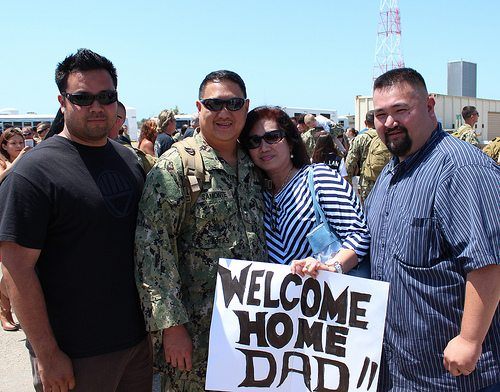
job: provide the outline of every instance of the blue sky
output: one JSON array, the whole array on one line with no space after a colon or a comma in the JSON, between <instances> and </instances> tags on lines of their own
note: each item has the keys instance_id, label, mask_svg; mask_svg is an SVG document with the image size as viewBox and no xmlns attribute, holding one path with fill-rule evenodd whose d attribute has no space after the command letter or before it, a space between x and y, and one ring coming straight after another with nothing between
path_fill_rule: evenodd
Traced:
<instances>
[{"instance_id":1,"label":"blue sky","mask_svg":"<svg viewBox=\"0 0 500 392\"><path fill-rule=\"evenodd\" d=\"M371 95L371 89L379 14L379 0L338 0L297 1L293 0L213 1L140 1L88 0L84 2L3 0L0 8L2 12L0 78L0 108L18 108L20 112L55 113L58 107L54 73L57 62L81 47L87 47L109 58L117 67L120 101L136 108L138 119L155 115L164 108L178 106L182 112L194 112L199 83L208 72L218 69L230 69L240 74L246 83L251 106L266 104L285 106L334 109L340 114L354 113L355 95ZM414 67L425 77L429 91L446 94L447 61L463 59L478 64L477 93L480 98L500 99L499 53L497 49L500 2L488 0L467 1L463 0L400 0L402 31L401 47L406 66Z\"/></svg>"}]
</instances>

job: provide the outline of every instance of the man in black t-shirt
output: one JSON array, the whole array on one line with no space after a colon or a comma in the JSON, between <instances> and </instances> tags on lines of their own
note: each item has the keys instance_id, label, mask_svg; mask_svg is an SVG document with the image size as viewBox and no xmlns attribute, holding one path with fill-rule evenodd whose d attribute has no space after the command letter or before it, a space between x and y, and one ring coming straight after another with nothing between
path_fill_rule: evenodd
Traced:
<instances>
[{"instance_id":1,"label":"man in black t-shirt","mask_svg":"<svg viewBox=\"0 0 500 392\"><path fill-rule=\"evenodd\" d=\"M56 67L56 80L60 93L58 98L64 117L64 128L62 132L40 144L18 162L0 187L0 234L2 262L10 296L27 338L33 367L34 383L36 391L115 391L122 390L142 392L152 391L152 365L150 341L146 334L134 279L133 244L138 204L144 181L144 173L137 159L129 149L107 138L108 133L117 120L116 70L109 60L87 49L81 49L75 54L69 56Z\"/></svg>"}]
</instances>

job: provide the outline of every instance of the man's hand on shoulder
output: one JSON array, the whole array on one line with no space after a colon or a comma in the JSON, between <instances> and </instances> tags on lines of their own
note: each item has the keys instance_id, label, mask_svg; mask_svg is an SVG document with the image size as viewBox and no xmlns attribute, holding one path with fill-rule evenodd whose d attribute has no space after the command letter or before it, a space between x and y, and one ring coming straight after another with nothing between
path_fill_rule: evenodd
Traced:
<instances>
[{"instance_id":1,"label":"man's hand on shoulder","mask_svg":"<svg viewBox=\"0 0 500 392\"><path fill-rule=\"evenodd\" d=\"M190 371L192 368L192 341L186 329L183 325L178 325L163 330L163 345L165 358L166 362L182 371Z\"/></svg>"},{"instance_id":2,"label":"man's hand on shoulder","mask_svg":"<svg viewBox=\"0 0 500 392\"><path fill-rule=\"evenodd\" d=\"M76 384L75 381L72 364L70 358L65 353L58 349L48 354L37 358L38 362L38 368L44 391L58 391L65 392L74 389Z\"/></svg>"},{"instance_id":3,"label":"man's hand on shoulder","mask_svg":"<svg viewBox=\"0 0 500 392\"><path fill-rule=\"evenodd\" d=\"M450 341L444 351L443 366L454 376L464 375L466 376L472 373L475 369L477 363L482 351L482 344L478 343L470 342L459 335Z\"/></svg>"}]
</instances>

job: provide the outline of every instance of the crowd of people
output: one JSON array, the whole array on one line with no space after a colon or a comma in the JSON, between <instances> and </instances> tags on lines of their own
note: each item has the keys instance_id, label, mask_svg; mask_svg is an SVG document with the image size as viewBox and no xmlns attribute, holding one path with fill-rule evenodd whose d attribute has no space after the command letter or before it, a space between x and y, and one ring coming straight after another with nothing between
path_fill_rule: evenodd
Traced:
<instances>
[{"instance_id":1,"label":"crowd of people","mask_svg":"<svg viewBox=\"0 0 500 392\"><path fill-rule=\"evenodd\" d=\"M179 132L173 111L167 109L142 124L137 147L130 141L125 124L126 110L118 100L116 69L108 59L85 48L59 62L55 73L60 109L53 124L42 123L34 130L6 129L0 139L0 251L3 275L1 289L2 328L8 332L19 328L12 315L13 309L27 337L35 391L151 391L153 369L160 374L162 391L204 391L211 320L219 257L284 264L300 276L333 273L350 273L390 283L390 287L378 391L494 391L500 388L499 248L500 226L498 211L499 190L500 168L499 163L465 141L443 131L434 113L434 99L429 95L423 77L410 67L388 71L374 82L373 109L366 114L364 132L342 128L328 120L308 113L291 119L279 106L260 106L250 110L245 83L237 73L225 70L210 72L199 85L196 120ZM317 207L325 217L328 231L338 239L339 248L316 250L310 235L319 225ZM368 267L366 275L359 275L361 267Z\"/></svg>"}]
</instances>

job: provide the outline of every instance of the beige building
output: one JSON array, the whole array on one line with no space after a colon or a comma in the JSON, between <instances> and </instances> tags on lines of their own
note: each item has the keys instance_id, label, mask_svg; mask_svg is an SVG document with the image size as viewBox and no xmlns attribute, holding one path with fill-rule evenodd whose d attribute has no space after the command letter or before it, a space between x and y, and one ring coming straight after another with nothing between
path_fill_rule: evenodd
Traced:
<instances>
[{"instance_id":1,"label":"beige building","mask_svg":"<svg viewBox=\"0 0 500 392\"><path fill-rule=\"evenodd\" d=\"M461 111L464 106L475 106L480 114L479 120L476 126L479 140L482 142L490 141L496 137L500 136L500 100L496 100L458 96L453 96L431 93L436 101L435 111L438 119L442 124L444 129L451 131L455 130L463 124L463 120L461 116ZM367 111L373 109L373 104L372 97L366 96L356 96L355 101L355 129L361 129L365 128L364 123L365 116Z\"/></svg>"}]
</instances>

